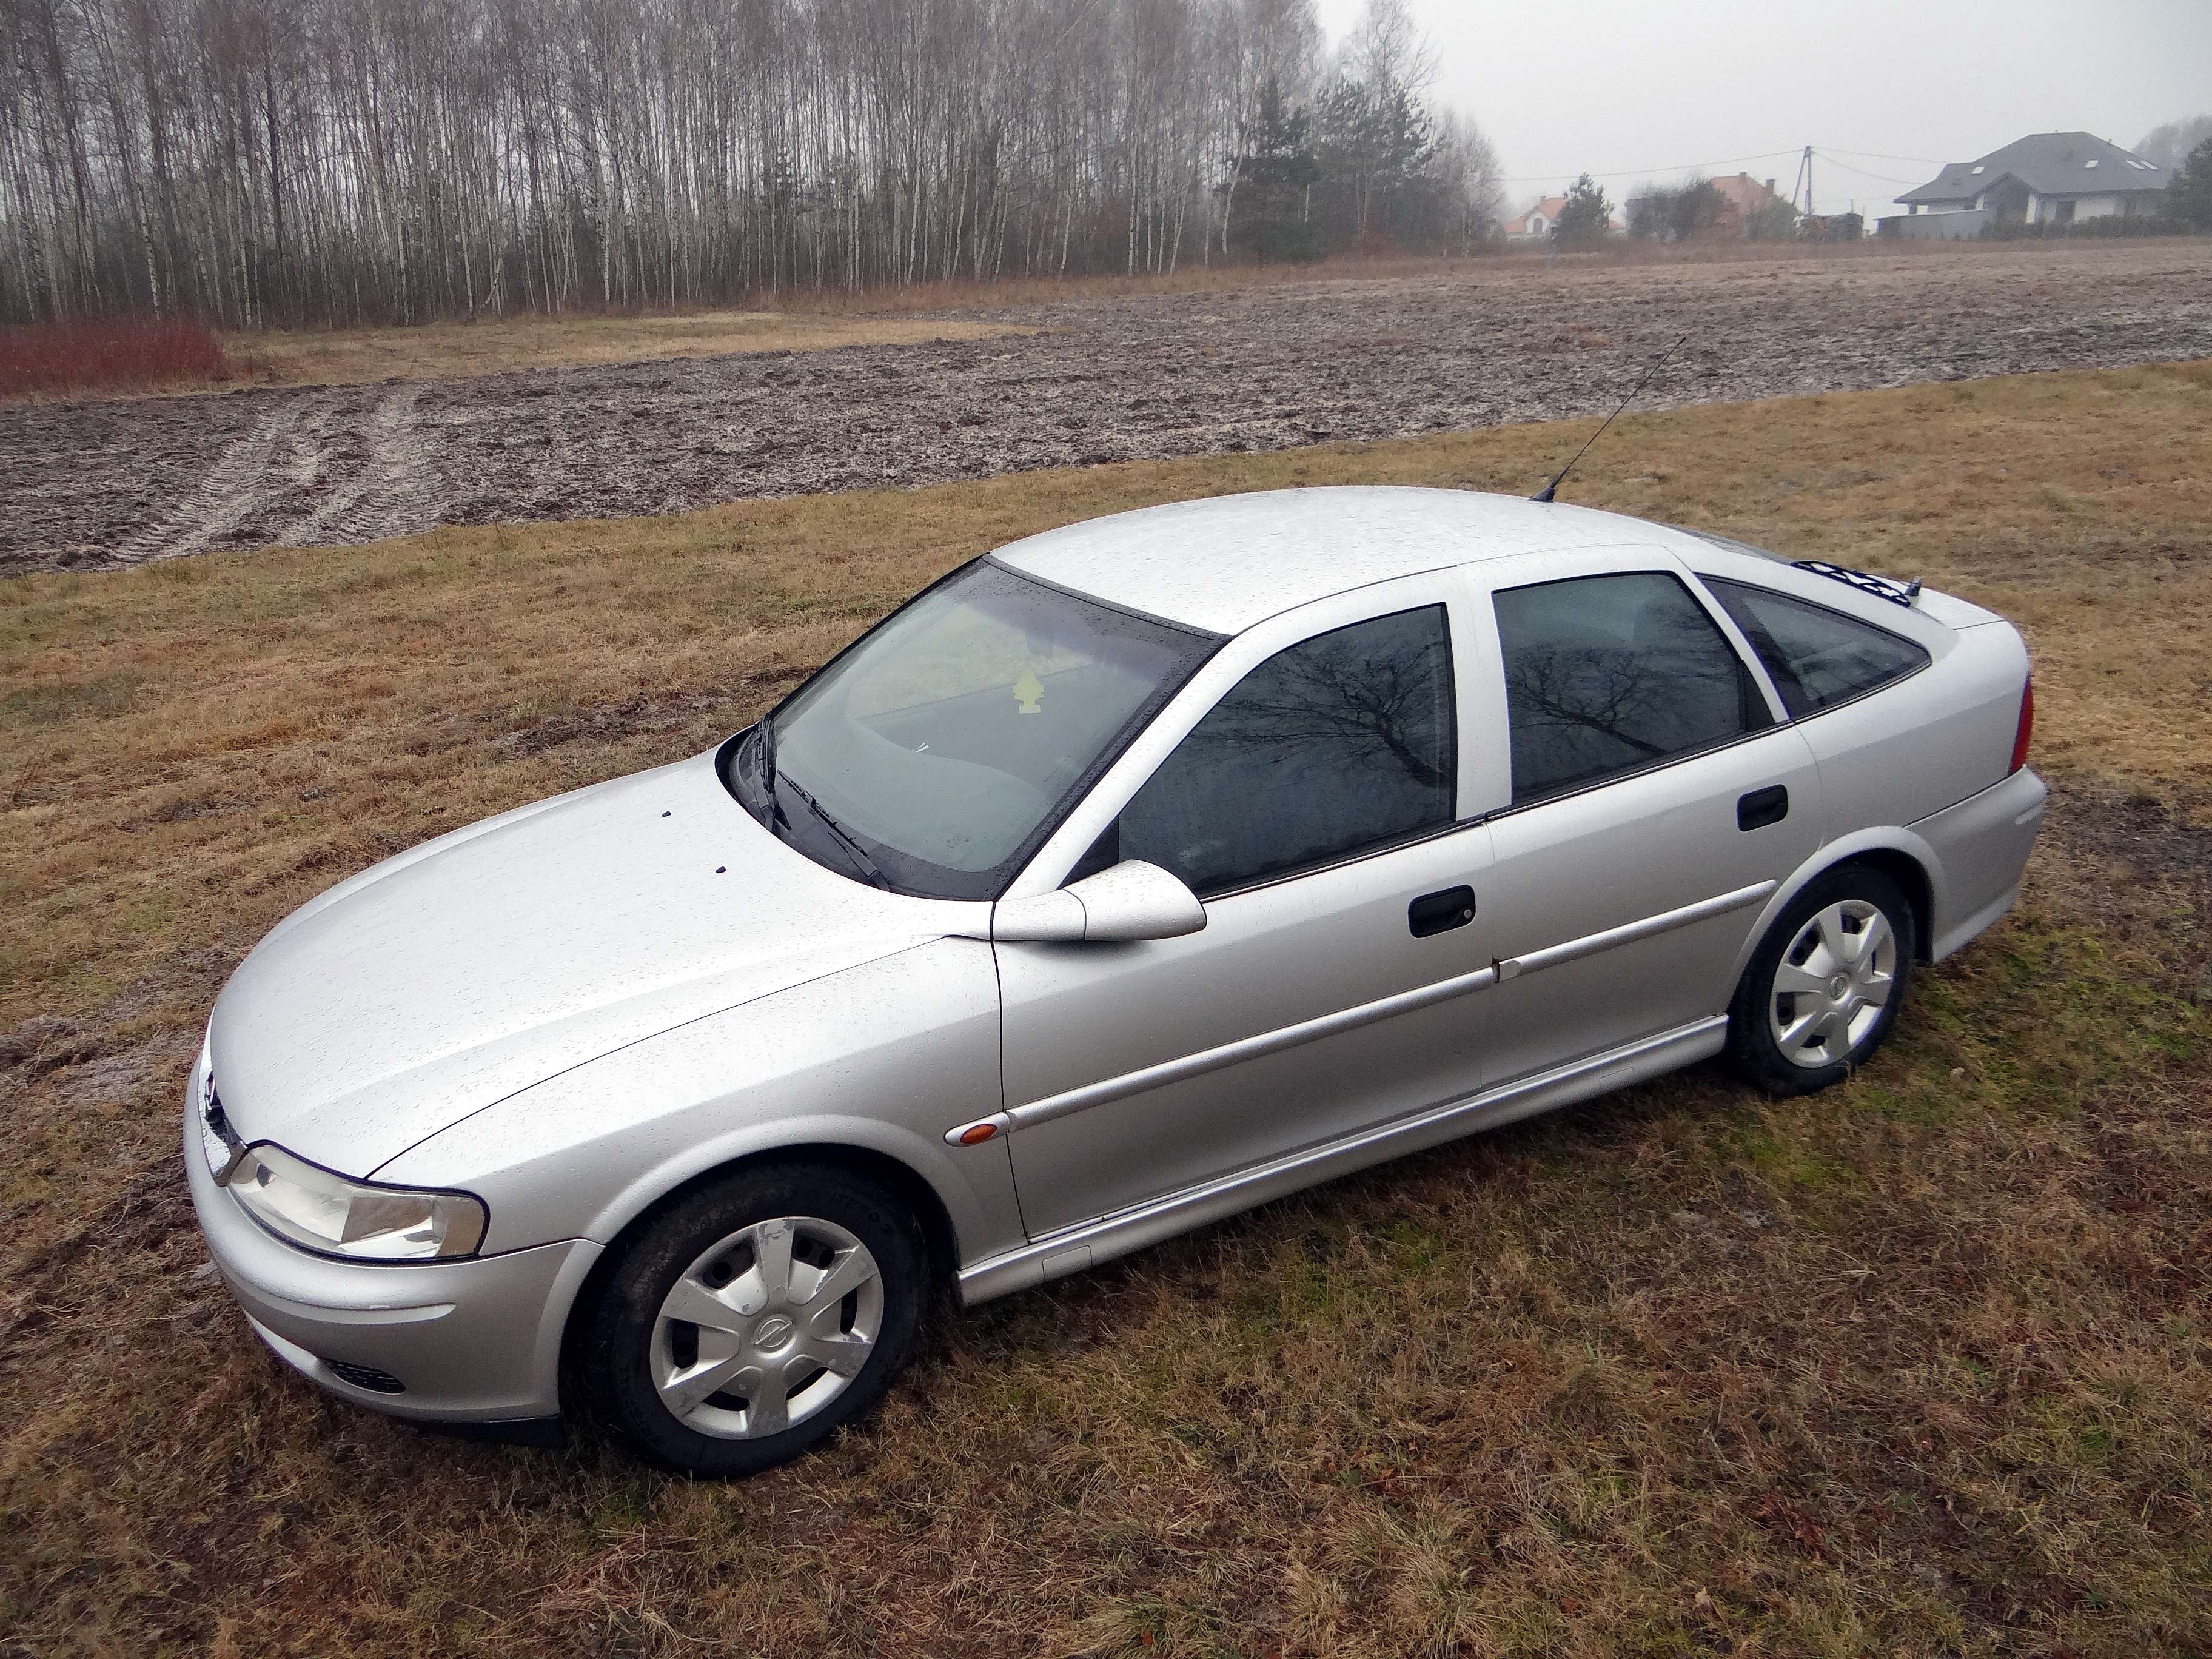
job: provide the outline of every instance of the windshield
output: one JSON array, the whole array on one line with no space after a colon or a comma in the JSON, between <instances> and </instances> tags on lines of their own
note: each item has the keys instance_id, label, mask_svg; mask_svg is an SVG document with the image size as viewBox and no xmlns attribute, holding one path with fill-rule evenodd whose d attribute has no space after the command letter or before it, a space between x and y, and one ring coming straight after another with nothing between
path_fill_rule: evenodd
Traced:
<instances>
[{"instance_id":1,"label":"windshield","mask_svg":"<svg viewBox=\"0 0 2212 1659\"><path fill-rule=\"evenodd\" d=\"M1219 642L1218 636L1113 608L981 559L956 573L892 615L817 674L738 747L729 781L744 805L764 815L763 751L774 753L774 830L828 867L907 892L947 898L995 897L1114 756Z\"/></svg>"}]
</instances>

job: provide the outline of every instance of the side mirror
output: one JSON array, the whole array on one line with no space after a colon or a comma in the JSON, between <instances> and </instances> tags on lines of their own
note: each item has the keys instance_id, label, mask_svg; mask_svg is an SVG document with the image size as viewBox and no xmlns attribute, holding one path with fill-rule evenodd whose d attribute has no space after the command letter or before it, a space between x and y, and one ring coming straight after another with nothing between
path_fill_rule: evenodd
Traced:
<instances>
[{"instance_id":1,"label":"side mirror","mask_svg":"<svg viewBox=\"0 0 2212 1659\"><path fill-rule=\"evenodd\" d=\"M993 916L993 938L1000 942L1128 941L1176 938L1202 930L1207 923L1201 902L1179 878L1160 867L1140 860L1128 860L1051 893L998 902Z\"/></svg>"}]
</instances>

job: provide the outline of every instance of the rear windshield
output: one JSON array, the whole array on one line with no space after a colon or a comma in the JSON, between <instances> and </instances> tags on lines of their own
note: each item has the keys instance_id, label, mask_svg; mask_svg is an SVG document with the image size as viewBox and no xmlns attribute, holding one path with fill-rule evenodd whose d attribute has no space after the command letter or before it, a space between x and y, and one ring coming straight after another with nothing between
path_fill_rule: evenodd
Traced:
<instances>
[{"instance_id":1,"label":"rear windshield","mask_svg":"<svg viewBox=\"0 0 2212 1659\"><path fill-rule=\"evenodd\" d=\"M829 868L902 891L945 898L995 897L1123 746L1220 643L1218 636L1133 613L1040 581L985 559L967 566L896 612L820 672L737 748L727 780L743 803L768 821L763 758L772 745L775 777L773 830Z\"/></svg>"}]
</instances>

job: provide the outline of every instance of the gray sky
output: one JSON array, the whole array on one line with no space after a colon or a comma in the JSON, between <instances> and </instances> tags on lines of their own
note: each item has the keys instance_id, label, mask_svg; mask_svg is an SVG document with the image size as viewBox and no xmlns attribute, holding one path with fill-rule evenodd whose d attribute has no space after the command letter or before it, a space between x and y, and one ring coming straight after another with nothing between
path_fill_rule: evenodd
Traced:
<instances>
[{"instance_id":1,"label":"gray sky","mask_svg":"<svg viewBox=\"0 0 2212 1659\"><path fill-rule=\"evenodd\" d=\"M1933 176L1936 162L1975 158L2030 132L2081 130L2130 146L2155 125L2212 111L2212 0L1698 0L1675 7L1643 0L1407 0L1440 56L1431 100L1472 114L1498 149L1514 210L1591 171L1615 200L1644 177L1667 182L1693 163L1707 173L1748 172L1789 191L1802 146L1813 143L1818 210L1887 213L1898 192ZM1364 0L1318 0L1322 23L1334 42L1364 13Z\"/></svg>"}]
</instances>

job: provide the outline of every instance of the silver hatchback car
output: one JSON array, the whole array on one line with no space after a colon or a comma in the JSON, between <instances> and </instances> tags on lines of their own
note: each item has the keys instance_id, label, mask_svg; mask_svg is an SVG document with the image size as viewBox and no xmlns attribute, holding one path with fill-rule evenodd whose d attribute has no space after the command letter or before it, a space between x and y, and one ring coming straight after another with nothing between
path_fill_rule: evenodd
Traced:
<instances>
[{"instance_id":1,"label":"silver hatchback car","mask_svg":"<svg viewBox=\"0 0 2212 1659\"><path fill-rule=\"evenodd\" d=\"M1997 616L1949 596L1601 512L1461 492L1340 488L1212 499L1121 514L1024 539L947 575L837 656L764 720L707 755L522 808L434 840L336 885L281 923L239 968L215 1008L185 1115L191 1193L216 1263L262 1339L331 1393L403 1418L498 1438L556 1434L566 1384L648 1458L702 1475L750 1473L799 1454L884 1393L938 1282L971 1304L1076 1271L1325 1179L1721 1054L1762 1089L1800 1093L1843 1079L1884 1040L1914 966L1959 950L2013 904L2047 793L2025 762L2033 707L2023 641Z\"/></svg>"}]
</instances>

